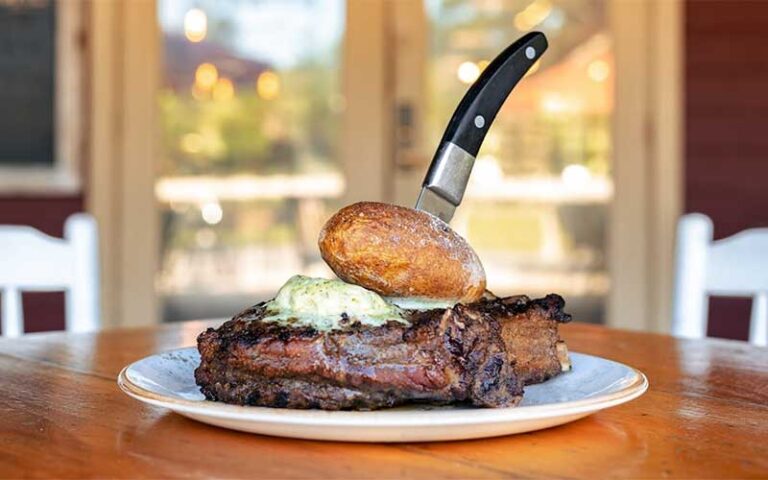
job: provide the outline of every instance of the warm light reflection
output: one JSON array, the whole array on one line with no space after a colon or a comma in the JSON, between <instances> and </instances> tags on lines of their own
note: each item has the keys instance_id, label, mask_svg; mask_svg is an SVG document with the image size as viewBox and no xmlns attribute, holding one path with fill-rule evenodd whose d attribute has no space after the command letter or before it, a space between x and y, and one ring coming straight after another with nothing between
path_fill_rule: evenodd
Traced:
<instances>
[{"instance_id":1,"label":"warm light reflection","mask_svg":"<svg viewBox=\"0 0 768 480\"><path fill-rule=\"evenodd\" d=\"M234 97L235 93L235 88L233 82L229 79L225 77L221 77L216 83L213 89L212 94L213 99L219 101L225 101L230 100Z\"/></svg>"},{"instance_id":2,"label":"warm light reflection","mask_svg":"<svg viewBox=\"0 0 768 480\"><path fill-rule=\"evenodd\" d=\"M203 219L207 224L211 225L215 225L220 223L223 217L223 211L221 205L216 201L211 201L206 203L201 206L201 215Z\"/></svg>"},{"instance_id":3,"label":"warm light reflection","mask_svg":"<svg viewBox=\"0 0 768 480\"><path fill-rule=\"evenodd\" d=\"M480 69L478 65L473 62L469 61L465 61L458 66L457 72L457 76L460 81L466 84L471 84L477 79L480 74Z\"/></svg>"},{"instance_id":4,"label":"warm light reflection","mask_svg":"<svg viewBox=\"0 0 768 480\"><path fill-rule=\"evenodd\" d=\"M487 60L479 60L481 61L477 62L477 65L480 71L481 72L485 70L486 69L490 62Z\"/></svg>"},{"instance_id":5,"label":"warm light reflection","mask_svg":"<svg viewBox=\"0 0 768 480\"><path fill-rule=\"evenodd\" d=\"M607 80L610 74L610 67L606 61L600 60L595 60L588 64L587 73L590 79L596 82L603 82Z\"/></svg>"},{"instance_id":6,"label":"warm light reflection","mask_svg":"<svg viewBox=\"0 0 768 480\"><path fill-rule=\"evenodd\" d=\"M517 29L521 31L528 31L546 19L552 11L552 6L549 0L535 0L522 11L517 14L514 19L514 24Z\"/></svg>"},{"instance_id":7,"label":"warm light reflection","mask_svg":"<svg viewBox=\"0 0 768 480\"><path fill-rule=\"evenodd\" d=\"M276 72L270 71L264 71L258 76L256 84L257 94L262 98L266 100L271 100L277 97L280 92L280 79Z\"/></svg>"},{"instance_id":8,"label":"warm light reflection","mask_svg":"<svg viewBox=\"0 0 768 480\"><path fill-rule=\"evenodd\" d=\"M569 164L561 171L561 178L564 184L568 187L576 188L583 187L589 183L591 179L591 173L588 168L583 165L575 164Z\"/></svg>"},{"instance_id":9,"label":"warm light reflection","mask_svg":"<svg viewBox=\"0 0 768 480\"><path fill-rule=\"evenodd\" d=\"M561 113L571 110L571 106L567 100L561 96L557 94L547 94L542 97L541 107L545 112L554 114Z\"/></svg>"},{"instance_id":10,"label":"warm light reflection","mask_svg":"<svg viewBox=\"0 0 768 480\"><path fill-rule=\"evenodd\" d=\"M193 8L186 13L184 19L184 30L186 38L191 42L197 43L203 40L207 34L207 15L201 9Z\"/></svg>"},{"instance_id":11,"label":"warm light reflection","mask_svg":"<svg viewBox=\"0 0 768 480\"><path fill-rule=\"evenodd\" d=\"M198 66L195 72L195 86L204 91L210 91L218 81L218 71L214 64L208 63L203 63Z\"/></svg>"}]
</instances>

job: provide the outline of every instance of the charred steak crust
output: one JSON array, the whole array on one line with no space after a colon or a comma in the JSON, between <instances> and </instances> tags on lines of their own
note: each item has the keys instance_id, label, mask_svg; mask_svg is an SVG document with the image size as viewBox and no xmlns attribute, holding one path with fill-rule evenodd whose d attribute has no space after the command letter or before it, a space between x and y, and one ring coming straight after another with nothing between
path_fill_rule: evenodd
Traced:
<instances>
[{"instance_id":1,"label":"charred steak crust","mask_svg":"<svg viewBox=\"0 0 768 480\"><path fill-rule=\"evenodd\" d=\"M563 365L558 355L558 344L565 345L559 337L558 324L571 322L571 315L564 312L565 301L560 295L550 294L542 298L533 300L525 296L520 296L500 298L490 295L478 302L471 304L473 308L497 320L501 326L502 337L509 355L514 359L516 372L525 385L540 383L562 372Z\"/></svg>"},{"instance_id":2,"label":"charred steak crust","mask_svg":"<svg viewBox=\"0 0 768 480\"><path fill-rule=\"evenodd\" d=\"M351 319L343 329L325 332L259 320L265 315L264 303L244 311L217 329L208 329L197 338L202 363L195 371L196 380L206 398L235 404L293 408L350 409L374 409L414 402L437 404L464 402L483 407L507 407L516 405L522 397L522 385L502 338L502 328L498 321L480 310L460 305L450 309L408 313L410 325L394 322L378 327L365 326Z\"/></svg>"}]
</instances>

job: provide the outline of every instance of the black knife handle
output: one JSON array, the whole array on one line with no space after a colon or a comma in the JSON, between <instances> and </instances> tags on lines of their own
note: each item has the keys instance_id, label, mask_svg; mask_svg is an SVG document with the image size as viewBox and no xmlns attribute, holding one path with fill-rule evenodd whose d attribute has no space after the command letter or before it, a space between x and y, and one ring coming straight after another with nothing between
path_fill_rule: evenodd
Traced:
<instances>
[{"instance_id":1,"label":"black knife handle","mask_svg":"<svg viewBox=\"0 0 768 480\"><path fill-rule=\"evenodd\" d=\"M449 142L457 145L474 157L478 152L487 132L501 107L511 91L549 46L545 36L542 32L530 32L509 46L486 67L477 80L469 89L459 104L450 121L438 148L437 156L445 144Z\"/></svg>"}]
</instances>

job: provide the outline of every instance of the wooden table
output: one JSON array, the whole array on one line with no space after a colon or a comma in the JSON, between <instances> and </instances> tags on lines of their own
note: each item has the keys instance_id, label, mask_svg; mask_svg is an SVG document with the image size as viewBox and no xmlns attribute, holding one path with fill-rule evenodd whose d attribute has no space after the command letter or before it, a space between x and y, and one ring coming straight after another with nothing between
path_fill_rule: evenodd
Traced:
<instances>
[{"instance_id":1,"label":"wooden table","mask_svg":"<svg viewBox=\"0 0 768 480\"><path fill-rule=\"evenodd\" d=\"M0 477L134 477L387 478L468 478L553 476L567 478L768 477L768 350L723 340L687 341L664 336L617 331L589 325L568 325L563 332L572 350L609 357L641 369L649 377L651 388L642 398L562 427L516 436L461 442L409 444L350 444L282 439L234 432L197 423L164 410L143 405L120 392L114 381L122 366L154 352L194 344L196 336L208 323L195 322L151 328L81 335L45 334L0 341Z\"/></svg>"}]
</instances>

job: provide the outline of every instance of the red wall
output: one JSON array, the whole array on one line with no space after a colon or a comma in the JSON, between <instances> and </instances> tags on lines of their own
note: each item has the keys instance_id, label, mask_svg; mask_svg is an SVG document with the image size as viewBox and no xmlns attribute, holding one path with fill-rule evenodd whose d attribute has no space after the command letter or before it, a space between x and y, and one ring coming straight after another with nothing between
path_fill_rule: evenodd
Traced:
<instances>
[{"instance_id":1,"label":"red wall","mask_svg":"<svg viewBox=\"0 0 768 480\"><path fill-rule=\"evenodd\" d=\"M768 226L768 74L768 1L746 1L732 0L690 1L686 1L685 26L685 211L706 213L714 220L716 238L726 237L746 228ZM710 335L747 339L750 301L742 299L718 299L710 301Z\"/></svg>"},{"instance_id":2,"label":"red wall","mask_svg":"<svg viewBox=\"0 0 768 480\"><path fill-rule=\"evenodd\" d=\"M61 237L63 233L63 225L66 218L70 215L83 210L83 199L81 195L75 196L19 197L0 197L0 224L12 224L29 225L53 236ZM23 293L23 306L25 321L25 331L30 332L53 330L59 330L64 328L64 293Z\"/></svg>"}]
</instances>

